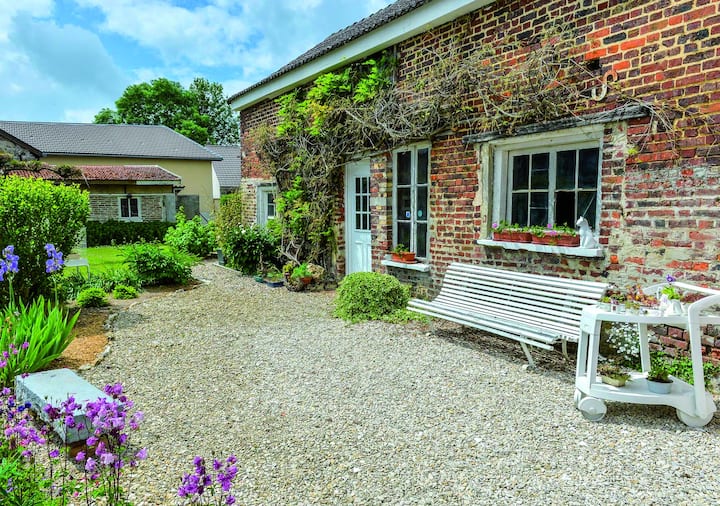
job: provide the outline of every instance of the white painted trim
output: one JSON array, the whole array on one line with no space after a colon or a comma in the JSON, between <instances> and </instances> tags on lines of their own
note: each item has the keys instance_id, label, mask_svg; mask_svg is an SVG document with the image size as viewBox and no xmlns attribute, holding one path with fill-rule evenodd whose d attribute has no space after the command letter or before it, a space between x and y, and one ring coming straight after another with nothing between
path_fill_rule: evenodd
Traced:
<instances>
[{"instance_id":1,"label":"white painted trim","mask_svg":"<svg viewBox=\"0 0 720 506\"><path fill-rule=\"evenodd\" d=\"M570 247L556 246L527 243L521 243L501 241L496 241L488 239L480 239L475 242L480 245L494 247L500 247L509 250L520 250L561 255L588 257L604 257L604 250L601 248L592 248Z\"/></svg>"},{"instance_id":2,"label":"white painted trim","mask_svg":"<svg viewBox=\"0 0 720 506\"><path fill-rule=\"evenodd\" d=\"M220 190L220 185L215 168L213 166L212 171L212 191L213 199L220 199L221 195Z\"/></svg>"},{"instance_id":3,"label":"white painted trim","mask_svg":"<svg viewBox=\"0 0 720 506\"><path fill-rule=\"evenodd\" d=\"M399 262L388 259L383 259L380 263L384 266L416 271L421 272L430 272L430 264L418 262L412 263Z\"/></svg>"},{"instance_id":4,"label":"white painted trim","mask_svg":"<svg viewBox=\"0 0 720 506\"><path fill-rule=\"evenodd\" d=\"M445 0L430 2L360 37L349 42L334 50L283 74L272 80L241 95L230 102L231 107L235 110L241 111L267 99L273 98L312 80L323 73L349 64L409 38L491 4L495 0Z\"/></svg>"}]
</instances>

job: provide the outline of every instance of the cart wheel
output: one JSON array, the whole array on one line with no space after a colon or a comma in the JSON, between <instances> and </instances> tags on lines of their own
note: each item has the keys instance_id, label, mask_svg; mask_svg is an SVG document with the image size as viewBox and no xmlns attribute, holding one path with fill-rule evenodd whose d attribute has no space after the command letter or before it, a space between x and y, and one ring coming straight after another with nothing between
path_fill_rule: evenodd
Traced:
<instances>
[{"instance_id":1,"label":"cart wheel","mask_svg":"<svg viewBox=\"0 0 720 506\"><path fill-rule=\"evenodd\" d=\"M591 397L585 397L579 401L578 408L581 412L584 418L592 422L600 421L605 416L607 409L605 403L599 399Z\"/></svg>"},{"instance_id":2,"label":"cart wheel","mask_svg":"<svg viewBox=\"0 0 720 506\"><path fill-rule=\"evenodd\" d=\"M686 425L690 427L703 427L708 424L713 417L713 412L703 417L690 415L684 412L679 409L676 409L676 413L678 418Z\"/></svg>"},{"instance_id":3,"label":"cart wheel","mask_svg":"<svg viewBox=\"0 0 720 506\"><path fill-rule=\"evenodd\" d=\"M575 389L574 394L574 399L573 397L575 409L576 408L578 408L580 401L584 398L584 394L578 389Z\"/></svg>"}]
</instances>

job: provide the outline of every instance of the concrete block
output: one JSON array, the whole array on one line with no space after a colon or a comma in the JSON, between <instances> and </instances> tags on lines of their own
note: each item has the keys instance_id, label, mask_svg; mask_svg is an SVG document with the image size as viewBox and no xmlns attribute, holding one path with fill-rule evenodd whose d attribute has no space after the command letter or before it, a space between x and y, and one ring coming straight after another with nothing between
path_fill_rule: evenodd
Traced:
<instances>
[{"instance_id":1,"label":"concrete block","mask_svg":"<svg viewBox=\"0 0 720 506\"><path fill-rule=\"evenodd\" d=\"M95 401L100 398L111 399L105 393L85 380L69 369L58 369L30 374L24 378L17 375L15 382L15 390L16 398L19 403L31 402L31 409L37 413L42 420L49 423L49 418L43 409L46 404L50 404L57 409L71 394L75 399L76 403L83 406L90 401ZM87 439L91 434L85 427L90 425L82 410L77 410L73 415L77 426L67 430L62 419L53 422L53 429L65 443L73 443Z\"/></svg>"}]
</instances>

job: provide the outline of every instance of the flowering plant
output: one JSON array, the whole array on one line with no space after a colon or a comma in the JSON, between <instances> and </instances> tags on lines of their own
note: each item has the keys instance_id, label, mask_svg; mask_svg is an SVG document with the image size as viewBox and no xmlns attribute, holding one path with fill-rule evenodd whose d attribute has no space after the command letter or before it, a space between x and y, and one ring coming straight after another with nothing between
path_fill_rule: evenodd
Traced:
<instances>
[{"instance_id":1,"label":"flowering plant","mask_svg":"<svg viewBox=\"0 0 720 506\"><path fill-rule=\"evenodd\" d=\"M539 237L564 235L575 236L577 235L577 231L573 228L565 224L560 225L549 223L546 226L536 225L532 227L530 231L534 235Z\"/></svg>"},{"instance_id":2,"label":"flowering plant","mask_svg":"<svg viewBox=\"0 0 720 506\"><path fill-rule=\"evenodd\" d=\"M666 280L668 284L661 289L661 294L665 295L668 299L673 300L679 300L681 297L681 293L677 289L672 283L676 281L675 277L671 275L667 275Z\"/></svg>"},{"instance_id":3,"label":"flowering plant","mask_svg":"<svg viewBox=\"0 0 720 506\"><path fill-rule=\"evenodd\" d=\"M239 471L236 465L237 459L233 454L223 461L213 458L212 468L214 473L208 471L204 458L197 456L193 459L194 472L185 474L178 490L178 496L185 499L187 504L204 504L229 505L235 504L236 498L231 494L232 482ZM214 490L219 484L220 490ZM209 496L204 495L209 491Z\"/></svg>"},{"instance_id":4,"label":"flowering plant","mask_svg":"<svg viewBox=\"0 0 720 506\"><path fill-rule=\"evenodd\" d=\"M612 322L607 330L606 339L607 343L621 361L626 364L635 364L639 361L640 349L639 336L637 330L636 325L629 323Z\"/></svg>"}]
</instances>

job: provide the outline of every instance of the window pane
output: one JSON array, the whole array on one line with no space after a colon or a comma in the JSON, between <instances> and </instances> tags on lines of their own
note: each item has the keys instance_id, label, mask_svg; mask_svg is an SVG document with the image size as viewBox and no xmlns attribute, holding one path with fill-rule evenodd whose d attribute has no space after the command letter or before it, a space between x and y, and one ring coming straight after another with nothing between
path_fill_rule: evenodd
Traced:
<instances>
[{"instance_id":1,"label":"window pane","mask_svg":"<svg viewBox=\"0 0 720 506\"><path fill-rule=\"evenodd\" d=\"M429 148L419 149L417 155L417 184L426 184L428 180L429 153Z\"/></svg>"},{"instance_id":2,"label":"window pane","mask_svg":"<svg viewBox=\"0 0 720 506\"><path fill-rule=\"evenodd\" d=\"M396 215L397 219L404 220L409 220L412 218L411 207L411 188L401 188L397 190L397 211Z\"/></svg>"},{"instance_id":3,"label":"window pane","mask_svg":"<svg viewBox=\"0 0 720 506\"><path fill-rule=\"evenodd\" d=\"M512 199L512 204L511 223L517 223L524 226L528 224L528 193L519 193L517 194L513 194Z\"/></svg>"},{"instance_id":4,"label":"window pane","mask_svg":"<svg viewBox=\"0 0 720 506\"><path fill-rule=\"evenodd\" d=\"M555 224L564 224L573 227L576 221L575 200L575 191L564 191L562 192L557 192L555 196Z\"/></svg>"},{"instance_id":5,"label":"window pane","mask_svg":"<svg viewBox=\"0 0 720 506\"><path fill-rule=\"evenodd\" d=\"M360 195L356 195L355 198L355 212L357 213L361 211L362 211L362 206L361 197Z\"/></svg>"},{"instance_id":6,"label":"window pane","mask_svg":"<svg viewBox=\"0 0 720 506\"><path fill-rule=\"evenodd\" d=\"M419 223L417 226L416 243L416 247L415 252L418 257L427 257L427 223Z\"/></svg>"},{"instance_id":7,"label":"window pane","mask_svg":"<svg viewBox=\"0 0 720 506\"><path fill-rule=\"evenodd\" d=\"M544 192L536 192L531 194L530 218L529 225L547 225L548 221L548 193Z\"/></svg>"},{"instance_id":8,"label":"window pane","mask_svg":"<svg viewBox=\"0 0 720 506\"><path fill-rule=\"evenodd\" d=\"M137 217L139 216L138 207L138 199L134 198L130 198L132 199L129 199L130 207L130 216L133 217Z\"/></svg>"},{"instance_id":9,"label":"window pane","mask_svg":"<svg viewBox=\"0 0 720 506\"><path fill-rule=\"evenodd\" d=\"M369 222L369 216L367 213L363 213L362 218L362 230L368 230L370 229Z\"/></svg>"},{"instance_id":10,"label":"window pane","mask_svg":"<svg viewBox=\"0 0 720 506\"><path fill-rule=\"evenodd\" d=\"M361 192L360 178L355 177L355 192L356 194Z\"/></svg>"},{"instance_id":11,"label":"window pane","mask_svg":"<svg viewBox=\"0 0 720 506\"><path fill-rule=\"evenodd\" d=\"M549 188L549 153L532 154L531 181L531 189L545 189Z\"/></svg>"},{"instance_id":12,"label":"window pane","mask_svg":"<svg viewBox=\"0 0 720 506\"><path fill-rule=\"evenodd\" d=\"M583 216L586 218L591 228L596 229L597 227L597 217L596 213L597 201L597 191L582 191L578 193L578 217Z\"/></svg>"},{"instance_id":13,"label":"window pane","mask_svg":"<svg viewBox=\"0 0 720 506\"><path fill-rule=\"evenodd\" d=\"M416 216L417 220L427 220L427 214L428 192L428 186L417 187Z\"/></svg>"},{"instance_id":14,"label":"window pane","mask_svg":"<svg viewBox=\"0 0 720 506\"><path fill-rule=\"evenodd\" d=\"M125 218L129 217L129 208L128 199L124 198L120 200L120 204L121 216Z\"/></svg>"},{"instance_id":15,"label":"window pane","mask_svg":"<svg viewBox=\"0 0 720 506\"><path fill-rule=\"evenodd\" d=\"M583 149L579 150L579 165L580 166L578 187L582 188L596 188L598 183L599 150L598 148L592 148L590 149Z\"/></svg>"},{"instance_id":16,"label":"window pane","mask_svg":"<svg viewBox=\"0 0 720 506\"><path fill-rule=\"evenodd\" d=\"M557 189L575 189L576 157L576 153L575 149L570 151L561 151L557 153L557 166L556 185Z\"/></svg>"},{"instance_id":17,"label":"window pane","mask_svg":"<svg viewBox=\"0 0 720 506\"><path fill-rule=\"evenodd\" d=\"M529 156L527 155L513 156L513 178L512 189L517 190L528 189L529 177Z\"/></svg>"},{"instance_id":18,"label":"window pane","mask_svg":"<svg viewBox=\"0 0 720 506\"><path fill-rule=\"evenodd\" d=\"M362 177L361 180L361 192L366 194L369 193L368 183L368 179L370 179L366 177Z\"/></svg>"},{"instance_id":19,"label":"window pane","mask_svg":"<svg viewBox=\"0 0 720 506\"><path fill-rule=\"evenodd\" d=\"M397 244L403 244L410 249L411 241L411 224L408 222L397 222Z\"/></svg>"},{"instance_id":20,"label":"window pane","mask_svg":"<svg viewBox=\"0 0 720 506\"><path fill-rule=\"evenodd\" d=\"M359 213L355 213L355 230L362 230L361 214Z\"/></svg>"},{"instance_id":21,"label":"window pane","mask_svg":"<svg viewBox=\"0 0 720 506\"><path fill-rule=\"evenodd\" d=\"M397 184L402 185L407 185L411 183L411 151L406 151L397 153Z\"/></svg>"}]
</instances>

